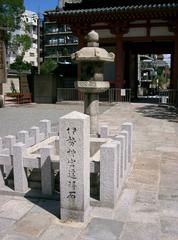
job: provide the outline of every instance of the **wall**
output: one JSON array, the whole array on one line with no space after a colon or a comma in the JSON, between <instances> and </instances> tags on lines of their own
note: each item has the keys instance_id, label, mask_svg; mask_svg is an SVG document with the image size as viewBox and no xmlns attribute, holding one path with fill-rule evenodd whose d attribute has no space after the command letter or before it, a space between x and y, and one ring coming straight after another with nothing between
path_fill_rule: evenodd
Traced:
<instances>
[{"instance_id":1,"label":"wall","mask_svg":"<svg viewBox=\"0 0 178 240\"><path fill-rule=\"evenodd\" d=\"M57 99L56 81L56 79L51 75L36 75L34 79L34 102L39 103L56 103Z\"/></svg>"}]
</instances>

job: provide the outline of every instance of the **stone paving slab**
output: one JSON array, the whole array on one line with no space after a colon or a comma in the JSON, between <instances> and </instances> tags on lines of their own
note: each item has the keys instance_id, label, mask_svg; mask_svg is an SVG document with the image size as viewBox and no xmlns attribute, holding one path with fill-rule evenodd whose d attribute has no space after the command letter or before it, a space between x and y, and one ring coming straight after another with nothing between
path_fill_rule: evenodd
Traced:
<instances>
[{"instance_id":1,"label":"stone paving slab","mask_svg":"<svg viewBox=\"0 0 178 240\"><path fill-rule=\"evenodd\" d=\"M164 216L169 217L178 218L178 200L171 200L173 201L167 200L159 200L160 212L160 216L162 217L166 217Z\"/></svg>"},{"instance_id":2,"label":"stone paving slab","mask_svg":"<svg viewBox=\"0 0 178 240\"><path fill-rule=\"evenodd\" d=\"M12 233L19 234L31 237L38 237L47 229L50 224L52 224L55 218L51 213L51 215L47 214L37 213L30 213L30 212L27 214L17 222L16 223L11 230Z\"/></svg>"},{"instance_id":3,"label":"stone paving slab","mask_svg":"<svg viewBox=\"0 0 178 240\"><path fill-rule=\"evenodd\" d=\"M49 239L56 240L72 240L76 239L79 235L80 234L80 230L77 228L67 226L63 226L58 224L53 224L43 233L40 239L41 240L51 240Z\"/></svg>"},{"instance_id":4,"label":"stone paving slab","mask_svg":"<svg viewBox=\"0 0 178 240\"><path fill-rule=\"evenodd\" d=\"M18 234L13 235L15 234L11 235L9 234L5 236L1 239L4 240L39 240L37 238L24 236L22 235L16 235Z\"/></svg>"},{"instance_id":5,"label":"stone paving slab","mask_svg":"<svg viewBox=\"0 0 178 240\"><path fill-rule=\"evenodd\" d=\"M121 237L120 236L120 240L160 240L160 234L159 225L155 224L149 224L151 223L146 224L138 223L126 223L124 230Z\"/></svg>"},{"instance_id":6,"label":"stone paving slab","mask_svg":"<svg viewBox=\"0 0 178 240\"><path fill-rule=\"evenodd\" d=\"M36 204L34 206L30 211L32 213L39 213L48 214L52 214L57 217L59 217L60 203L59 201L47 200L43 199L45 200L41 200Z\"/></svg>"},{"instance_id":7,"label":"stone paving slab","mask_svg":"<svg viewBox=\"0 0 178 240\"><path fill-rule=\"evenodd\" d=\"M18 220L28 212L33 206L34 205L30 202L26 200L22 201L18 201L18 200L13 199L9 201L0 208L0 218L6 218L14 220Z\"/></svg>"},{"instance_id":8,"label":"stone paving slab","mask_svg":"<svg viewBox=\"0 0 178 240\"><path fill-rule=\"evenodd\" d=\"M166 217L161 217L161 229L162 233L171 235L176 236L177 236L178 239L178 218Z\"/></svg>"},{"instance_id":9,"label":"stone paving slab","mask_svg":"<svg viewBox=\"0 0 178 240\"><path fill-rule=\"evenodd\" d=\"M135 201L137 193L138 192L132 189L124 189L124 190L118 202L118 204L114 214L114 219L118 221L126 222L128 218L129 214L129 212L132 206Z\"/></svg>"},{"instance_id":10,"label":"stone paving slab","mask_svg":"<svg viewBox=\"0 0 178 240\"><path fill-rule=\"evenodd\" d=\"M98 218L93 218L83 233L81 238L78 239L83 240L90 240L88 239L97 240L116 240L119 238L122 231L123 227L124 224L115 220L111 220Z\"/></svg>"},{"instance_id":11,"label":"stone paving slab","mask_svg":"<svg viewBox=\"0 0 178 240\"><path fill-rule=\"evenodd\" d=\"M15 223L15 220L3 218L0 218L0 232L5 232L9 227Z\"/></svg>"}]
</instances>

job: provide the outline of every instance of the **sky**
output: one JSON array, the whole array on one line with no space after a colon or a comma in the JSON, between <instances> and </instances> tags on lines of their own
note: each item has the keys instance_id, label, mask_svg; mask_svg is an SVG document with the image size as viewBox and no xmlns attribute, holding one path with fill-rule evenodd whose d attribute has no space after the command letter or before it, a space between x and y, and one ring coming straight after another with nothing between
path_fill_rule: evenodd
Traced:
<instances>
[{"instance_id":1,"label":"sky","mask_svg":"<svg viewBox=\"0 0 178 240\"><path fill-rule=\"evenodd\" d=\"M55 9L58 4L58 0L24 0L24 3L26 10L35 11L33 12L44 14L42 13L46 10L52 9Z\"/></svg>"}]
</instances>

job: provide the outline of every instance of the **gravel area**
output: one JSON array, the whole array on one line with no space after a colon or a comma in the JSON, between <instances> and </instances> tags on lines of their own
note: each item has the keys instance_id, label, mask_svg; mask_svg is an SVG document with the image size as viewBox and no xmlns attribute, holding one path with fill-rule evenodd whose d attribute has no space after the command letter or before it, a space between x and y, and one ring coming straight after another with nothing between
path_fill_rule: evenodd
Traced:
<instances>
[{"instance_id":1,"label":"gravel area","mask_svg":"<svg viewBox=\"0 0 178 240\"><path fill-rule=\"evenodd\" d=\"M16 135L17 132L21 130L27 130L31 127L35 125L38 125L38 122L43 119L48 119L52 121L52 126L56 126L58 123L58 118L72 111L76 111L83 112L83 104L33 104L31 105L27 105L15 107L10 107L0 108L0 137L2 137L6 135ZM109 108L109 106L100 106L100 114Z\"/></svg>"}]
</instances>

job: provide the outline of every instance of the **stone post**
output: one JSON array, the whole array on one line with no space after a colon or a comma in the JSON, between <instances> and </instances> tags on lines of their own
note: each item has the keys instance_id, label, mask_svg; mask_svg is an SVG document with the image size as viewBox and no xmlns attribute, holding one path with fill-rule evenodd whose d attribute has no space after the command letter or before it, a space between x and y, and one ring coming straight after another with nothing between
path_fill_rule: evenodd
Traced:
<instances>
[{"instance_id":1,"label":"stone post","mask_svg":"<svg viewBox=\"0 0 178 240\"><path fill-rule=\"evenodd\" d=\"M0 138L0 154L1 152L3 147L2 142L2 138Z\"/></svg>"},{"instance_id":2,"label":"stone post","mask_svg":"<svg viewBox=\"0 0 178 240\"><path fill-rule=\"evenodd\" d=\"M40 149L41 159L41 181L42 193L46 195L51 195L53 193L54 189L54 178L51 161L51 155L54 154L54 146L50 145L45 147L44 147Z\"/></svg>"},{"instance_id":3,"label":"stone post","mask_svg":"<svg viewBox=\"0 0 178 240\"><path fill-rule=\"evenodd\" d=\"M100 198L101 206L103 207L107 207L114 208L116 204L117 198L117 148L116 144L112 142L113 143L106 143L101 146L100 151Z\"/></svg>"},{"instance_id":4,"label":"stone post","mask_svg":"<svg viewBox=\"0 0 178 240\"><path fill-rule=\"evenodd\" d=\"M35 144L39 143L40 141L40 131L39 127L34 126L32 127L31 127L29 132L31 137L35 138L34 139Z\"/></svg>"},{"instance_id":5,"label":"stone post","mask_svg":"<svg viewBox=\"0 0 178 240\"><path fill-rule=\"evenodd\" d=\"M2 166L0 166L0 187L4 186L4 181L3 177L4 171L4 167ZM3 145L2 147L2 138L0 138L0 154L2 150Z\"/></svg>"},{"instance_id":6,"label":"stone post","mask_svg":"<svg viewBox=\"0 0 178 240\"><path fill-rule=\"evenodd\" d=\"M129 163L128 160L128 132L124 130L123 130L119 133L125 137L125 171L127 171Z\"/></svg>"},{"instance_id":7,"label":"stone post","mask_svg":"<svg viewBox=\"0 0 178 240\"><path fill-rule=\"evenodd\" d=\"M117 183L118 193L122 186L122 179L120 175L121 175L121 168L120 170L121 166L121 145L120 141L114 140L116 141L112 141L113 144L116 144L117 152Z\"/></svg>"},{"instance_id":8,"label":"stone post","mask_svg":"<svg viewBox=\"0 0 178 240\"><path fill-rule=\"evenodd\" d=\"M5 136L4 141L4 147L9 149L10 155L14 154L13 153L13 146L16 142L16 137L12 135L7 135L9 136Z\"/></svg>"},{"instance_id":9,"label":"stone post","mask_svg":"<svg viewBox=\"0 0 178 240\"><path fill-rule=\"evenodd\" d=\"M133 133L133 124L128 122L127 122L123 124L122 124L121 128L123 129L121 130L124 130L128 132L128 162L130 163L132 160L132 149Z\"/></svg>"},{"instance_id":10,"label":"stone post","mask_svg":"<svg viewBox=\"0 0 178 240\"><path fill-rule=\"evenodd\" d=\"M49 120L44 119L46 120L41 120L39 123L41 133L42 131L45 135L45 137L46 139L51 131L51 121Z\"/></svg>"},{"instance_id":11,"label":"stone post","mask_svg":"<svg viewBox=\"0 0 178 240\"><path fill-rule=\"evenodd\" d=\"M8 149L9 149L9 153L12 157L13 153L13 146L16 142L16 137L12 135L7 135L9 136L5 136L4 141L4 147ZM4 169L4 171L6 175L6 177L8 177L12 170L12 167L10 166L5 166Z\"/></svg>"},{"instance_id":12,"label":"stone post","mask_svg":"<svg viewBox=\"0 0 178 240\"><path fill-rule=\"evenodd\" d=\"M90 147L89 143L90 131L90 120L89 116L78 112L74 111L60 118L59 123L59 137L60 135L59 143L60 165L60 189L61 211L61 219L66 220L85 221L89 211L90 199Z\"/></svg>"},{"instance_id":13,"label":"stone post","mask_svg":"<svg viewBox=\"0 0 178 240\"><path fill-rule=\"evenodd\" d=\"M123 178L124 178L125 162L125 137L121 135L119 135L115 137L115 140L120 142L120 152L121 156L120 171L120 177Z\"/></svg>"},{"instance_id":14,"label":"stone post","mask_svg":"<svg viewBox=\"0 0 178 240\"><path fill-rule=\"evenodd\" d=\"M13 162L14 180L14 187L15 191L25 193L28 189L28 185L27 178L24 167L23 158L25 150L25 144L21 143L18 143L13 146L13 154L14 154L13 158Z\"/></svg>"},{"instance_id":15,"label":"stone post","mask_svg":"<svg viewBox=\"0 0 178 240\"><path fill-rule=\"evenodd\" d=\"M108 138L109 134L109 130L108 125L102 125L100 128L100 137L103 138Z\"/></svg>"},{"instance_id":16,"label":"stone post","mask_svg":"<svg viewBox=\"0 0 178 240\"><path fill-rule=\"evenodd\" d=\"M21 130L23 131L19 131L17 135L18 141L18 142L22 142L23 143L27 146L27 144L29 137L29 132L27 131Z\"/></svg>"}]
</instances>

